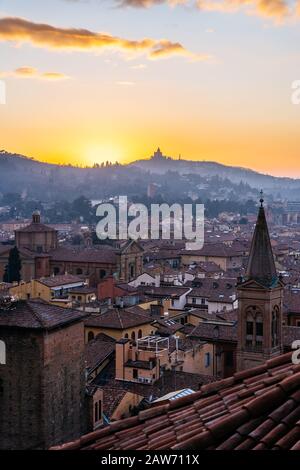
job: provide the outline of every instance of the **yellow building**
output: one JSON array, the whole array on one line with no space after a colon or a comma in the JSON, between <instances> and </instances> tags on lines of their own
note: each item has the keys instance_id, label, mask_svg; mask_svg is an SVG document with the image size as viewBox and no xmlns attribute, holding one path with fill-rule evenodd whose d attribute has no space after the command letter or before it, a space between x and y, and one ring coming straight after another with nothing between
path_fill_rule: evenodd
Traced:
<instances>
[{"instance_id":1,"label":"yellow building","mask_svg":"<svg viewBox=\"0 0 300 470\"><path fill-rule=\"evenodd\" d=\"M150 315L143 309L138 306L134 306L126 309L110 309L105 313L93 315L86 319L85 324L85 334L86 342L90 341L100 333L104 333L109 336L117 340L124 338L128 338L135 340L144 336L154 334L156 329L152 324L153 320Z\"/></svg>"},{"instance_id":2,"label":"yellow building","mask_svg":"<svg viewBox=\"0 0 300 470\"><path fill-rule=\"evenodd\" d=\"M85 282L80 277L68 274L60 275L31 280L12 287L9 290L10 294L18 297L22 300L36 299L38 298L54 305L65 307L72 307L74 302L76 301L81 304L83 303L87 303L95 299L95 290L88 288Z\"/></svg>"}]
</instances>

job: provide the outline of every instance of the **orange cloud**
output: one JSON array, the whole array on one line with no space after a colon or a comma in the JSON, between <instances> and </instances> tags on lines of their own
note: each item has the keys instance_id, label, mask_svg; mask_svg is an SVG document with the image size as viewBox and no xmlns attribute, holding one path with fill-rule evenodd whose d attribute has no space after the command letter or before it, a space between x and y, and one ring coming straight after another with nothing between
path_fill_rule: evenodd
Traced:
<instances>
[{"instance_id":1,"label":"orange cloud","mask_svg":"<svg viewBox=\"0 0 300 470\"><path fill-rule=\"evenodd\" d=\"M0 75L5 77L27 78L41 79L54 80L58 80L66 79L70 78L66 75L62 73L54 72L46 72L40 73L36 68L28 66L24 66L18 68L12 72L4 72Z\"/></svg>"},{"instance_id":2,"label":"orange cloud","mask_svg":"<svg viewBox=\"0 0 300 470\"><path fill-rule=\"evenodd\" d=\"M154 59L167 57L174 54L181 55L189 56L192 60L210 60L211 56L203 54L204 55L199 55L192 53L188 51L179 43L173 43L167 40L159 40L153 48L149 54L150 58Z\"/></svg>"},{"instance_id":3,"label":"orange cloud","mask_svg":"<svg viewBox=\"0 0 300 470\"><path fill-rule=\"evenodd\" d=\"M41 78L49 80L62 80L70 78L64 74L56 72L45 72L40 75L40 79Z\"/></svg>"},{"instance_id":4,"label":"orange cloud","mask_svg":"<svg viewBox=\"0 0 300 470\"><path fill-rule=\"evenodd\" d=\"M207 11L230 12L234 12L246 7L246 12L254 13L260 16L274 17L281 18L294 14L293 7L295 6L292 4L295 0L291 2L288 0L114 0L121 6L126 6L142 8L149 8L149 7L161 4L167 4L172 6L177 5L186 5L195 6L200 10Z\"/></svg>"},{"instance_id":5,"label":"orange cloud","mask_svg":"<svg viewBox=\"0 0 300 470\"><path fill-rule=\"evenodd\" d=\"M15 41L21 43L28 42L36 46L54 49L80 50L107 49L111 48L117 50L131 52L145 52L150 58L161 58L176 54L189 56L193 56L193 53L184 48L181 44L165 40L157 40L146 38L139 40L129 40L103 33L93 32L86 29L64 28L59 28L44 24L35 23L24 19L8 17L0 19L0 41Z\"/></svg>"},{"instance_id":6,"label":"orange cloud","mask_svg":"<svg viewBox=\"0 0 300 470\"><path fill-rule=\"evenodd\" d=\"M258 14L259 16L270 17L282 18L287 16L291 13L289 5L287 0L197 0L197 6L200 10L207 11L229 12L233 12L237 11L242 8L246 8L247 12Z\"/></svg>"}]
</instances>

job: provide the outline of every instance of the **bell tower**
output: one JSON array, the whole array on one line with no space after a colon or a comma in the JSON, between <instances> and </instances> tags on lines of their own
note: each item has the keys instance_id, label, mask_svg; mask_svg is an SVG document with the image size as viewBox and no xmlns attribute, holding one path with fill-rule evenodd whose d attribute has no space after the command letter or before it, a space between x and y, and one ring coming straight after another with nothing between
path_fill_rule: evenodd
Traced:
<instances>
[{"instance_id":1,"label":"bell tower","mask_svg":"<svg viewBox=\"0 0 300 470\"><path fill-rule=\"evenodd\" d=\"M239 307L238 314L238 337L237 360L237 369L242 370L257 366L269 359L282 353L282 317L283 283L277 274L265 213L263 195L261 190L260 207L251 246L247 269L245 278L241 279L237 286Z\"/></svg>"},{"instance_id":2,"label":"bell tower","mask_svg":"<svg viewBox=\"0 0 300 470\"><path fill-rule=\"evenodd\" d=\"M35 210L32 215L32 223L35 224L40 224L41 220L41 216L39 211L37 210Z\"/></svg>"}]
</instances>

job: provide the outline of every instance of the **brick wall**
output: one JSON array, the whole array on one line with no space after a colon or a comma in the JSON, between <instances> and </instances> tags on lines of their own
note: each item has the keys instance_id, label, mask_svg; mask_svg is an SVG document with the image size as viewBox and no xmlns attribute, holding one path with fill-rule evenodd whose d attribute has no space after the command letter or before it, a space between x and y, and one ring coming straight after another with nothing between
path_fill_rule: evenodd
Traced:
<instances>
[{"instance_id":1,"label":"brick wall","mask_svg":"<svg viewBox=\"0 0 300 470\"><path fill-rule=\"evenodd\" d=\"M34 332L27 329L0 329L0 339L6 343L6 364L0 365L0 449L30 449L47 448L55 444L74 439L86 430L84 403L85 385L83 352L84 348L84 336L83 323L79 322L54 332Z\"/></svg>"}]
</instances>

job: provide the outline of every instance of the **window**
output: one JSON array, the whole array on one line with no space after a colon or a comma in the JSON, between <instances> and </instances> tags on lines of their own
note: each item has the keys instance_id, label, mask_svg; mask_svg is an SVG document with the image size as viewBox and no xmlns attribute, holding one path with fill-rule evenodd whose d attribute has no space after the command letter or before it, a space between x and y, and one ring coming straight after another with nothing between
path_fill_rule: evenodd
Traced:
<instances>
[{"instance_id":1,"label":"window","mask_svg":"<svg viewBox=\"0 0 300 470\"><path fill-rule=\"evenodd\" d=\"M192 298L192 302L193 304L196 303L196 298Z\"/></svg>"},{"instance_id":2,"label":"window","mask_svg":"<svg viewBox=\"0 0 300 470\"><path fill-rule=\"evenodd\" d=\"M0 340L0 364L5 365L6 363L6 346L4 341Z\"/></svg>"},{"instance_id":3,"label":"window","mask_svg":"<svg viewBox=\"0 0 300 470\"><path fill-rule=\"evenodd\" d=\"M92 341L94 338L94 333L91 331L89 331L88 336L88 342Z\"/></svg>"},{"instance_id":4,"label":"window","mask_svg":"<svg viewBox=\"0 0 300 470\"><path fill-rule=\"evenodd\" d=\"M138 379L138 370L137 369L133 369L133 379Z\"/></svg>"},{"instance_id":5,"label":"window","mask_svg":"<svg viewBox=\"0 0 300 470\"><path fill-rule=\"evenodd\" d=\"M133 331L131 335L131 338L134 342L135 340L135 331Z\"/></svg>"},{"instance_id":6,"label":"window","mask_svg":"<svg viewBox=\"0 0 300 470\"><path fill-rule=\"evenodd\" d=\"M272 341L272 347L276 347L278 344L278 339L279 341L278 334L278 326L279 310L278 306L275 306L272 312L272 323L271 327Z\"/></svg>"},{"instance_id":7,"label":"window","mask_svg":"<svg viewBox=\"0 0 300 470\"><path fill-rule=\"evenodd\" d=\"M206 301L206 299L204 298L201 299L201 304L204 305L205 305Z\"/></svg>"},{"instance_id":8,"label":"window","mask_svg":"<svg viewBox=\"0 0 300 470\"><path fill-rule=\"evenodd\" d=\"M100 400L96 402L94 406L94 421L95 423L99 422L102 418L102 404L101 400Z\"/></svg>"},{"instance_id":9,"label":"window","mask_svg":"<svg viewBox=\"0 0 300 470\"><path fill-rule=\"evenodd\" d=\"M106 275L106 271L102 269L99 271L100 280L101 279L103 279Z\"/></svg>"},{"instance_id":10,"label":"window","mask_svg":"<svg viewBox=\"0 0 300 470\"><path fill-rule=\"evenodd\" d=\"M60 271L59 267L54 267L53 271L54 275L58 275Z\"/></svg>"},{"instance_id":11,"label":"window","mask_svg":"<svg viewBox=\"0 0 300 470\"><path fill-rule=\"evenodd\" d=\"M206 368L210 366L210 353L208 352L206 353L205 354L205 366Z\"/></svg>"},{"instance_id":12,"label":"window","mask_svg":"<svg viewBox=\"0 0 300 470\"><path fill-rule=\"evenodd\" d=\"M126 339L130 337L129 336L127 332L124 336Z\"/></svg>"},{"instance_id":13,"label":"window","mask_svg":"<svg viewBox=\"0 0 300 470\"><path fill-rule=\"evenodd\" d=\"M139 329L138 334L138 338L142 338L142 331L143 330Z\"/></svg>"},{"instance_id":14,"label":"window","mask_svg":"<svg viewBox=\"0 0 300 470\"><path fill-rule=\"evenodd\" d=\"M135 274L135 268L134 264L130 264L129 266L130 276L131 279L134 278Z\"/></svg>"},{"instance_id":15,"label":"window","mask_svg":"<svg viewBox=\"0 0 300 470\"><path fill-rule=\"evenodd\" d=\"M82 275L83 274L83 270L81 268L77 268L76 270L76 274L78 275Z\"/></svg>"},{"instance_id":16,"label":"window","mask_svg":"<svg viewBox=\"0 0 300 470\"><path fill-rule=\"evenodd\" d=\"M259 309L255 306L249 306L246 311L246 339L245 344L247 348L254 349L262 349L263 343L263 317Z\"/></svg>"},{"instance_id":17,"label":"window","mask_svg":"<svg viewBox=\"0 0 300 470\"><path fill-rule=\"evenodd\" d=\"M233 367L233 351L226 351L225 354L225 365L228 367Z\"/></svg>"}]
</instances>

